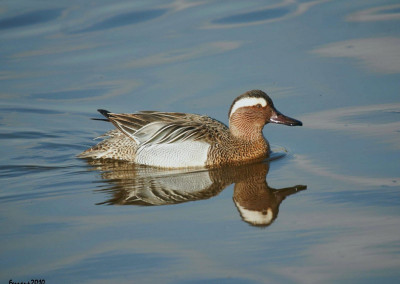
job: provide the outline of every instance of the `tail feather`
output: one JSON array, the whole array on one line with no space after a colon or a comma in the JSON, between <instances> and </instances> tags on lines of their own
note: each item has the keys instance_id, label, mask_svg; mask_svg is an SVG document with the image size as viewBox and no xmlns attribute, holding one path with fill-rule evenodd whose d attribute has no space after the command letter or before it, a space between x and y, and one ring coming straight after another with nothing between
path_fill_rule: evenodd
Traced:
<instances>
[{"instance_id":1,"label":"tail feather","mask_svg":"<svg viewBox=\"0 0 400 284\"><path fill-rule=\"evenodd\" d=\"M91 120L104 121L109 122L109 119L93 118L91 118Z\"/></svg>"},{"instance_id":2,"label":"tail feather","mask_svg":"<svg viewBox=\"0 0 400 284\"><path fill-rule=\"evenodd\" d=\"M103 109L98 109L98 113L99 112L104 116L107 118L111 117L110 116L110 113L112 113L108 111Z\"/></svg>"}]
</instances>

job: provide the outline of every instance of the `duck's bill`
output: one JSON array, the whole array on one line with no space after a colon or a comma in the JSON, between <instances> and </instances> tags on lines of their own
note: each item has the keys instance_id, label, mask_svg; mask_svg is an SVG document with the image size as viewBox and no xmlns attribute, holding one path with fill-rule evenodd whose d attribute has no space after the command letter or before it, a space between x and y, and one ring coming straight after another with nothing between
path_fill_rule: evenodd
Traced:
<instances>
[{"instance_id":1,"label":"duck's bill","mask_svg":"<svg viewBox=\"0 0 400 284\"><path fill-rule=\"evenodd\" d=\"M270 121L271 123L282 124L290 126L301 126L303 125L301 121L294 119L284 115L278 111L276 109L274 115L271 116Z\"/></svg>"}]
</instances>

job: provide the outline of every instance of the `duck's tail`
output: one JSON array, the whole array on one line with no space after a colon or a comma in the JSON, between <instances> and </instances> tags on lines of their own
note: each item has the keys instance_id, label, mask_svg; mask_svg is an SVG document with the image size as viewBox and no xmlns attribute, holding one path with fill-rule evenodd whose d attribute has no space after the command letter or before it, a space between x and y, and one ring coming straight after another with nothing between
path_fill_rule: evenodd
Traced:
<instances>
[{"instance_id":1,"label":"duck's tail","mask_svg":"<svg viewBox=\"0 0 400 284\"><path fill-rule=\"evenodd\" d=\"M109 122L109 118L108 120L109 116L111 116L108 114L112 113L108 111L103 109L98 109L98 113L99 111L103 116L107 118L108 119L97 118L90 118L93 120L104 121Z\"/></svg>"}]
</instances>

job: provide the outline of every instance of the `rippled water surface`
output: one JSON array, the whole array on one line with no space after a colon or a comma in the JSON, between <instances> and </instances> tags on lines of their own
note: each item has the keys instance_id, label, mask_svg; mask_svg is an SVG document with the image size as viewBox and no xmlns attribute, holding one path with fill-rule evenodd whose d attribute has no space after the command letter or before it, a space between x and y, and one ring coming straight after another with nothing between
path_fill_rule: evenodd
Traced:
<instances>
[{"instance_id":1,"label":"rippled water surface","mask_svg":"<svg viewBox=\"0 0 400 284\"><path fill-rule=\"evenodd\" d=\"M210 283L397 283L400 276L400 6L397 1L366 0L346 1L195 1L1 1L0 6L0 154L0 225L0 283L19 282L42 278L48 283ZM146 110L174 111L207 114L225 123L231 102L238 95L250 89L262 89L270 95L281 112L302 121L303 127L267 125L263 131L275 150L271 160L252 165L211 170L160 170L119 162L77 159L76 155L97 142L94 138L113 128L111 124L89 119L101 117L95 110L101 108L119 113Z\"/></svg>"}]
</instances>

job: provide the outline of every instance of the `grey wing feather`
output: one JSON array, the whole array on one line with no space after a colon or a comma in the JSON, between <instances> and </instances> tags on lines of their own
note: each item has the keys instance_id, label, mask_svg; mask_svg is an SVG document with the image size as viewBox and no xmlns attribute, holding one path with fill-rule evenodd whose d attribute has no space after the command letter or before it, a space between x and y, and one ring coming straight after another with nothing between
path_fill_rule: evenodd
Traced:
<instances>
[{"instance_id":1,"label":"grey wing feather","mask_svg":"<svg viewBox=\"0 0 400 284\"><path fill-rule=\"evenodd\" d=\"M185 141L189 139L194 140L200 139L204 133L203 125L190 126L184 125L177 123L167 123L169 124L155 122L157 123L152 123L140 129L134 134L135 138L139 141L141 145L154 144L181 142Z\"/></svg>"},{"instance_id":2,"label":"grey wing feather","mask_svg":"<svg viewBox=\"0 0 400 284\"><path fill-rule=\"evenodd\" d=\"M189 115L182 113L169 113L161 112L145 111L132 114L109 114L109 120L122 132L129 137L135 140L136 143L141 146L152 144L170 143L177 142L182 142L188 140L197 140L206 136L207 131L207 127L203 122L192 118L200 118L196 115Z\"/></svg>"}]
</instances>

